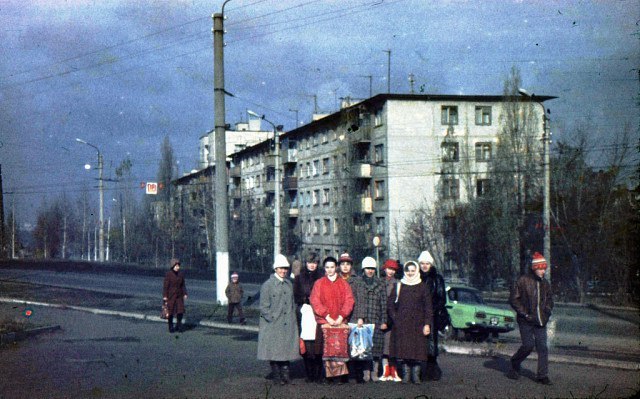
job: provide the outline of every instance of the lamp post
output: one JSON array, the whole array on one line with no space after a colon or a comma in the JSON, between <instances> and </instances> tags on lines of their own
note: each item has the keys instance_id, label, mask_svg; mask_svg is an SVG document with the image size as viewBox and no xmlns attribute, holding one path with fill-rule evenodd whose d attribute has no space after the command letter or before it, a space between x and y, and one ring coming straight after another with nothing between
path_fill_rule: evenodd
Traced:
<instances>
[{"instance_id":1,"label":"lamp post","mask_svg":"<svg viewBox=\"0 0 640 399\"><path fill-rule=\"evenodd\" d=\"M537 103L542 108L543 126L543 134L542 138L543 144L543 162L544 176L543 199L543 230L544 234L543 245L543 254L549 266L547 272L549 280L551 280L552 269L551 264L551 248L550 225L550 157L549 153L550 131L550 119L547 115L548 112L541 101L537 101L533 93L529 93L523 89L518 89L519 94L528 98L532 101Z\"/></svg>"},{"instance_id":2,"label":"lamp post","mask_svg":"<svg viewBox=\"0 0 640 399\"><path fill-rule=\"evenodd\" d=\"M103 159L102 155L99 149L94 145L86 141L79 138L75 138L77 142L87 145L93 148L97 151L98 161L98 166L99 176L98 180L99 196L99 233L98 237L99 243L99 261L103 263L105 259L104 244L104 202Z\"/></svg>"},{"instance_id":3,"label":"lamp post","mask_svg":"<svg viewBox=\"0 0 640 399\"><path fill-rule=\"evenodd\" d=\"M268 123L272 126L274 134L275 154L275 169L274 178L275 182L274 207L274 257L280 253L280 179L280 153L279 132L282 128L281 124L277 126L275 124L265 118L265 115L260 115L247 109L248 114L261 119Z\"/></svg>"}]
</instances>

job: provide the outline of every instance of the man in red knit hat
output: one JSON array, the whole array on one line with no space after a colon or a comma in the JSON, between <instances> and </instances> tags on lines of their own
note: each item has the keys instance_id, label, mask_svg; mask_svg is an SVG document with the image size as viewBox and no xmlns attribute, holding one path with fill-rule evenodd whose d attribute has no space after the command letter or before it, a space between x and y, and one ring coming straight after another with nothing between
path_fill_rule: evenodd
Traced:
<instances>
[{"instance_id":1,"label":"man in red knit hat","mask_svg":"<svg viewBox=\"0 0 640 399\"><path fill-rule=\"evenodd\" d=\"M538 357L536 382L550 386L551 382L548 377L548 355L546 326L551 314L554 304L550 284L544 277L547 267L547 263L544 257L536 251L533 255L531 269L532 273L525 274L517 280L511 292L510 299L510 304L517 314L517 318L522 344L518 350L511 358L511 370L507 373L507 378L518 380L520 373L521 364L535 347Z\"/></svg>"}]
</instances>

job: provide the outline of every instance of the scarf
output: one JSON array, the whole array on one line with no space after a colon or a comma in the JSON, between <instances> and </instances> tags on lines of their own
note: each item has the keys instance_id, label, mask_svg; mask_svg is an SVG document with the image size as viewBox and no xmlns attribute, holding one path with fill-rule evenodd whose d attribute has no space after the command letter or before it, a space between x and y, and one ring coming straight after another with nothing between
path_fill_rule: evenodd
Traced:
<instances>
[{"instance_id":1,"label":"scarf","mask_svg":"<svg viewBox=\"0 0 640 399\"><path fill-rule=\"evenodd\" d=\"M365 275L363 275L363 280L367 286L370 286L374 284L375 278L376 277L369 277Z\"/></svg>"}]
</instances>

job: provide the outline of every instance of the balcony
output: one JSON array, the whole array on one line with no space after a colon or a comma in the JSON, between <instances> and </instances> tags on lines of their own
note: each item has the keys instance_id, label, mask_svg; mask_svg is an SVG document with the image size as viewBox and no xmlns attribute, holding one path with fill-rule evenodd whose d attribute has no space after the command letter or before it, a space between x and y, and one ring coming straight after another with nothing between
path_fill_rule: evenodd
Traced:
<instances>
[{"instance_id":1,"label":"balcony","mask_svg":"<svg viewBox=\"0 0 640 399\"><path fill-rule=\"evenodd\" d=\"M267 168L275 168L276 158L274 154L269 154L264 157L264 167Z\"/></svg>"},{"instance_id":2,"label":"balcony","mask_svg":"<svg viewBox=\"0 0 640 399\"><path fill-rule=\"evenodd\" d=\"M294 191L298 189L298 178L294 176L289 176L284 178L283 182L283 186L284 190Z\"/></svg>"},{"instance_id":3,"label":"balcony","mask_svg":"<svg viewBox=\"0 0 640 399\"><path fill-rule=\"evenodd\" d=\"M297 163L298 154L297 153L297 149L285 149L281 151L283 163L286 164L293 164Z\"/></svg>"},{"instance_id":4,"label":"balcony","mask_svg":"<svg viewBox=\"0 0 640 399\"><path fill-rule=\"evenodd\" d=\"M265 181L263 185L263 191L266 192L275 192L275 181L273 180L268 180L270 181Z\"/></svg>"},{"instance_id":5,"label":"balcony","mask_svg":"<svg viewBox=\"0 0 640 399\"><path fill-rule=\"evenodd\" d=\"M373 202L371 197L362 197L360 203L360 207L359 211L362 213L371 214L373 211L373 205L372 207Z\"/></svg>"},{"instance_id":6,"label":"balcony","mask_svg":"<svg viewBox=\"0 0 640 399\"><path fill-rule=\"evenodd\" d=\"M354 179L355 178L371 178L372 172L372 168L371 164L367 163L362 163L356 162L358 163L355 163L351 166Z\"/></svg>"},{"instance_id":7,"label":"balcony","mask_svg":"<svg viewBox=\"0 0 640 399\"><path fill-rule=\"evenodd\" d=\"M230 168L230 177L234 178L236 177L240 177L241 175L241 167L238 165L237 165Z\"/></svg>"},{"instance_id":8,"label":"balcony","mask_svg":"<svg viewBox=\"0 0 640 399\"><path fill-rule=\"evenodd\" d=\"M351 139L354 143L359 144L370 144L371 142L371 136L372 130L370 126L362 126L356 131L351 133Z\"/></svg>"}]
</instances>

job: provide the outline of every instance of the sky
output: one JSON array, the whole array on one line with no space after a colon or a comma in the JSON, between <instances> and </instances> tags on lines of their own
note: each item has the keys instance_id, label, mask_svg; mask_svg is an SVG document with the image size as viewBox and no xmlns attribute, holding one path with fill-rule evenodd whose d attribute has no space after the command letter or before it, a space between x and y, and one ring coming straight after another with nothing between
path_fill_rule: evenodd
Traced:
<instances>
[{"instance_id":1,"label":"sky","mask_svg":"<svg viewBox=\"0 0 640 399\"><path fill-rule=\"evenodd\" d=\"M576 129L587 130L593 143L591 157L596 167L605 165L616 141L612 138L628 126L634 146L639 142L640 10L637 0L567 1L537 0L440 0L230 0L225 7L225 87L235 96L226 98L226 123L246 121L246 109L256 112L289 131L298 124L310 121L316 97L320 112L336 112L341 97L368 98L370 81L373 95L386 92L389 83L392 93L410 93L409 74L413 75L413 92L429 94L499 95L512 67L520 69L524 88L531 93L559 97L545 104L550 110L554 142L573 139ZM98 147L104 157L104 178L114 178L115 168L128 156L133 162L132 188L156 179L162 139L170 138L180 175L197 167L198 138L213 128L213 83L212 14L221 11L222 1L173 0L0 0L0 160L6 213L15 204L17 220L32 223L42 205L65 193L70 199L87 189L97 201L96 150L75 141L78 137ZM105 215L116 214L116 186L107 181ZM387 80L388 50L391 55L391 75Z\"/></svg>"}]
</instances>

